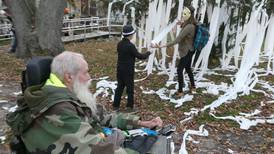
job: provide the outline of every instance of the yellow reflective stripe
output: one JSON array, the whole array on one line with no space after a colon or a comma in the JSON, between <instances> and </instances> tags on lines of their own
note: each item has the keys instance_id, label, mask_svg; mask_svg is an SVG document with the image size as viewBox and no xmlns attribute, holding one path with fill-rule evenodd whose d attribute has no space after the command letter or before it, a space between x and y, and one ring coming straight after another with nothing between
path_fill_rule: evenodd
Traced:
<instances>
[{"instance_id":1,"label":"yellow reflective stripe","mask_svg":"<svg viewBox=\"0 0 274 154\"><path fill-rule=\"evenodd\" d=\"M66 87L61 81L55 74L51 73L49 79L48 78L45 85L49 86L62 87Z\"/></svg>"}]
</instances>

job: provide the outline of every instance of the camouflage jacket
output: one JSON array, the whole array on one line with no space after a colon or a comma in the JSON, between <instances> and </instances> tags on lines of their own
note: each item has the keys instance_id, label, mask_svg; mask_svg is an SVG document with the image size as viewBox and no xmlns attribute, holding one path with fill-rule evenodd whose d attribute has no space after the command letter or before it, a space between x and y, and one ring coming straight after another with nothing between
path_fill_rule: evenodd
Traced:
<instances>
[{"instance_id":1,"label":"camouflage jacket","mask_svg":"<svg viewBox=\"0 0 274 154\"><path fill-rule=\"evenodd\" d=\"M96 114L92 114L90 109L86 105L86 104L79 101L74 94L64 87L44 86L41 85L30 87L25 91L22 105L18 107L17 111L10 113L7 117L7 123L9 124L16 135L20 135L27 149L31 153L35 153L39 154L46 153L57 153L94 154L101 153L99 154L124 153L137 153L129 149L118 148L118 150L114 150L113 144L105 142L105 139L101 132L102 126L109 127L117 127L121 129L131 129L137 126L138 116L129 114L115 113L107 114L102 106L98 106L98 110Z\"/></svg>"}]
</instances>

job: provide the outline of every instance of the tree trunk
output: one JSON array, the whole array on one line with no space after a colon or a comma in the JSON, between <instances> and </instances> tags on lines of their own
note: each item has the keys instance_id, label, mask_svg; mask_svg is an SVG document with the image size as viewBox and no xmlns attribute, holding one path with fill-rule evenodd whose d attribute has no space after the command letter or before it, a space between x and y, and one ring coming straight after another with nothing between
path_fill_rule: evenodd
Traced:
<instances>
[{"instance_id":1,"label":"tree trunk","mask_svg":"<svg viewBox=\"0 0 274 154\"><path fill-rule=\"evenodd\" d=\"M64 12L63 11L66 5L66 0L41 0L38 9L36 4L36 0L8 0L7 3L11 11L13 20L15 27L17 42L17 46L16 53L17 57L23 58L30 57L36 53L43 51L43 55L50 55L54 56L64 51L64 47L61 38L62 35L61 32Z\"/></svg>"},{"instance_id":2,"label":"tree trunk","mask_svg":"<svg viewBox=\"0 0 274 154\"><path fill-rule=\"evenodd\" d=\"M39 46L35 32L32 31L32 26L33 20L32 16L34 15L34 11L33 4L36 2L33 0L27 0L29 1L23 0L9 0L11 1L7 1L7 3L9 7L12 14L13 23L15 27L16 37L17 41L16 56L22 58L29 57L31 56L31 52L36 50L39 49Z\"/></svg>"},{"instance_id":3,"label":"tree trunk","mask_svg":"<svg viewBox=\"0 0 274 154\"><path fill-rule=\"evenodd\" d=\"M39 44L42 50L45 51L49 52L50 55L54 56L64 51L64 47L61 39L62 33L62 28L64 11L63 11L66 5L66 1L64 0L41 0L40 3L39 8L37 12L37 33L39 40Z\"/></svg>"}]
</instances>

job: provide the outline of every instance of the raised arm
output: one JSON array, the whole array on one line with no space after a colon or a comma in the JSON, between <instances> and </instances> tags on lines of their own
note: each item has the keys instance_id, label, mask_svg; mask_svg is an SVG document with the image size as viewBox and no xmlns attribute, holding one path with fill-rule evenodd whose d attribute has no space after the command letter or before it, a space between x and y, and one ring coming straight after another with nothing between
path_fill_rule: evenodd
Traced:
<instances>
[{"instance_id":1,"label":"raised arm","mask_svg":"<svg viewBox=\"0 0 274 154\"><path fill-rule=\"evenodd\" d=\"M131 45L130 48L131 54L135 55L133 56L139 59L147 59L151 53L149 52L147 52L143 54L138 52L138 51L134 45Z\"/></svg>"},{"instance_id":2,"label":"raised arm","mask_svg":"<svg viewBox=\"0 0 274 154\"><path fill-rule=\"evenodd\" d=\"M179 34L175 39L175 40L172 41L166 44L165 47L169 47L179 43L179 42L192 32L192 26L193 25L189 24L187 25L181 30Z\"/></svg>"}]
</instances>

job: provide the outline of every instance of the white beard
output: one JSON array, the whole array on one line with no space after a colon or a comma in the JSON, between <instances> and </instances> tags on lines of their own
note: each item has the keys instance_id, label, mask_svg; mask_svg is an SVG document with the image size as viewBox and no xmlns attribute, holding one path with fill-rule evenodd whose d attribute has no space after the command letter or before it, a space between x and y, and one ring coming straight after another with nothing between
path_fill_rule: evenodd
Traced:
<instances>
[{"instance_id":1,"label":"white beard","mask_svg":"<svg viewBox=\"0 0 274 154\"><path fill-rule=\"evenodd\" d=\"M80 80L76 79L73 84L73 91L76 95L79 100L84 103L86 103L86 104L91 110L93 114L96 114L97 113L96 100L96 99L90 91L89 88L91 84L90 80L87 82L83 84L84 83L82 83L78 81Z\"/></svg>"}]
</instances>

